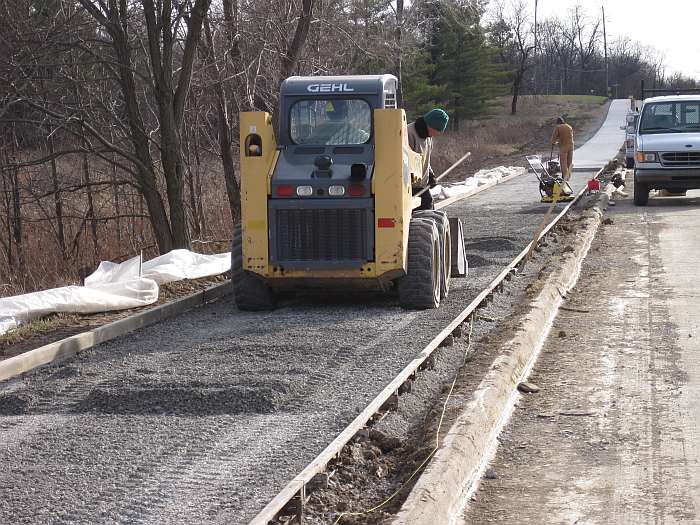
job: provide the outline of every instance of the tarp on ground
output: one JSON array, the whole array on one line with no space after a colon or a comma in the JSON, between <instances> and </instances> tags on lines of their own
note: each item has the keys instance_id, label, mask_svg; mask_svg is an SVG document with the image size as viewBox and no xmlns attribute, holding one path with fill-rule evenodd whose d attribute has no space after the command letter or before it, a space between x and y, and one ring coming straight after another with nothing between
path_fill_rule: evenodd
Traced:
<instances>
[{"instance_id":1,"label":"tarp on ground","mask_svg":"<svg viewBox=\"0 0 700 525\"><path fill-rule=\"evenodd\" d=\"M184 279L193 279L220 274L230 270L230 253L207 255L198 254L187 250L173 250L171 252L142 263L140 255L119 264L103 260L95 272L86 278L84 286L68 286L10 297L0 298L0 335L26 322L53 313L93 313L122 310L150 305L158 301L159 285Z\"/></svg>"},{"instance_id":2,"label":"tarp on ground","mask_svg":"<svg viewBox=\"0 0 700 525\"><path fill-rule=\"evenodd\" d=\"M512 175L521 175L526 173L526 169L522 167L510 167L500 166L496 168L480 170L473 175L460 182L443 184L438 185L430 190L433 197L437 200L445 199L468 193L481 186L492 183Z\"/></svg>"}]
</instances>

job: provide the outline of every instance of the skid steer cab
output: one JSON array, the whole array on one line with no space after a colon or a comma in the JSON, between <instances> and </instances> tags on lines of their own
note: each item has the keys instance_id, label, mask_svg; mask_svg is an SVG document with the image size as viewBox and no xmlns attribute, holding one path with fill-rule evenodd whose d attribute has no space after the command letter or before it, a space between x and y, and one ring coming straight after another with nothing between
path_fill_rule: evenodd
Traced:
<instances>
[{"instance_id":1,"label":"skid steer cab","mask_svg":"<svg viewBox=\"0 0 700 525\"><path fill-rule=\"evenodd\" d=\"M241 310L264 310L274 308L277 294L287 291L369 290L397 291L401 307L415 309L436 308L448 294L451 276L467 274L461 223L440 211L415 211L421 200L412 194L423 185L423 158L408 147L406 113L396 107L396 77L388 75L328 77L291 77L282 83L277 131L273 130L272 116L263 112L245 112L240 115L241 220L232 237L232 279L236 303Z\"/></svg>"}]
</instances>

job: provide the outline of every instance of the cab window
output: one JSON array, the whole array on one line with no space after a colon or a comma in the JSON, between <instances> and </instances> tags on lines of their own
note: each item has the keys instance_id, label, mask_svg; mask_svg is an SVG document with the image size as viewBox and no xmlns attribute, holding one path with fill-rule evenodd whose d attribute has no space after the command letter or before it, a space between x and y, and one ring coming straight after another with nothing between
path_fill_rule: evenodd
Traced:
<instances>
[{"instance_id":1,"label":"cab window","mask_svg":"<svg viewBox=\"0 0 700 525\"><path fill-rule=\"evenodd\" d=\"M298 144L329 145L342 145L363 144L369 142L372 130L371 107L364 99L349 99L335 98L328 99L300 100L292 105L290 112L290 137L293 143Z\"/></svg>"}]
</instances>

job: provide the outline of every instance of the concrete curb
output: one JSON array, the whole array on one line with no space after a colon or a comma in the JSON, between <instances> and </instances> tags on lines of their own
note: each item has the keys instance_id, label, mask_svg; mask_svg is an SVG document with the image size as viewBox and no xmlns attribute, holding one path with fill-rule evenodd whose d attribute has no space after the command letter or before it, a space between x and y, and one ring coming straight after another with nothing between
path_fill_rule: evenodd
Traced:
<instances>
[{"instance_id":1,"label":"concrete curb","mask_svg":"<svg viewBox=\"0 0 700 525\"><path fill-rule=\"evenodd\" d=\"M517 385L527 377L539 354L565 295L577 282L581 267L596 234L609 199L611 187L599 196L595 204L584 213L583 228L577 235L573 252L564 255L556 266L557 270L550 275L518 327L513 338L504 345L501 353L494 361L463 411L443 439L443 443L419 479L399 511L392 521L392 525L426 525L454 523L464 505L475 489L486 465L497 445L497 437L510 416L518 396Z\"/></svg>"},{"instance_id":2,"label":"concrete curb","mask_svg":"<svg viewBox=\"0 0 700 525\"><path fill-rule=\"evenodd\" d=\"M232 293L230 282L225 282L177 300L110 323L86 332L74 335L56 342L51 343L0 362L0 382L18 376L41 366L58 363L96 345L119 337L133 331L159 322L226 296Z\"/></svg>"}]
</instances>

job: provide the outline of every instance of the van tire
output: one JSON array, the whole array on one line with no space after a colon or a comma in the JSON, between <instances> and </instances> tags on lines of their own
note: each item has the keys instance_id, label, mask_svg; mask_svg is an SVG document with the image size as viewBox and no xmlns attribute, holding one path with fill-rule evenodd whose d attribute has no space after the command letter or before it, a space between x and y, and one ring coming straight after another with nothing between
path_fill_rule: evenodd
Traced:
<instances>
[{"instance_id":1,"label":"van tire","mask_svg":"<svg viewBox=\"0 0 700 525\"><path fill-rule=\"evenodd\" d=\"M634 204L638 206L646 206L648 202L649 196L649 188L647 184L642 183L635 181L634 186Z\"/></svg>"},{"instance_id":2,"label":"van tire","mask_svg":"<svg viewBox=\"0 0 700 525\"><path fill-rule=\"evenodd\" d=\"M240 224L234 228L231 255L231 279L234 291L235 302L239 310L250 311L265 311L274 309L276 305L274 294L268 285L266 285L262 278L251 272L244 270L243 265L242 234Z\"/></svg>"},{"instance_id":3,"label":"van tire","mask_svg":"<svg viewBox=\"0 0 700 525\"><path fill-rule=\"evenodd\" d=\"M406 275L398 279L398 291L400 306L405 309L433 309L439 307L441 292L441 272L440 239L436 223L433 219L415 217L410 220Z\"/></svg>"}]
</instances>

